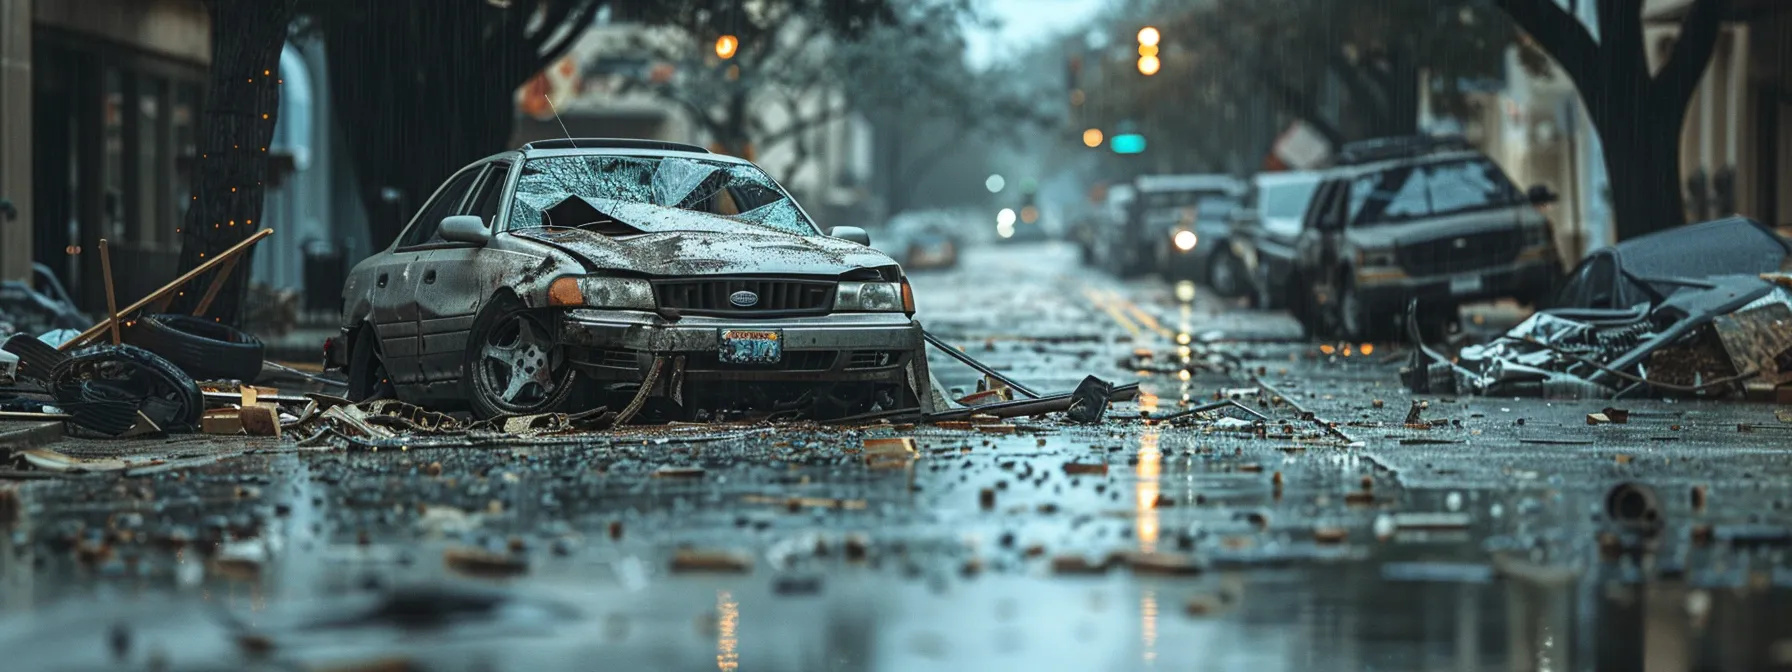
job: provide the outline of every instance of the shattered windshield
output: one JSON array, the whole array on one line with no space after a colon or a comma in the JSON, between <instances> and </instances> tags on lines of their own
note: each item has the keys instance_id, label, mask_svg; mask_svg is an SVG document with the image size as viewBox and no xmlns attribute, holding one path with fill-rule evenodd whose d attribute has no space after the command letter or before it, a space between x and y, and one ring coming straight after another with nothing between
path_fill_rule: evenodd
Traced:
<instances>
[{"instance_id":1,"label":"shattered windshield","mask_svg":"<svg viewBox=\"0 0 1792 672\"><path fill-rule=\"evenodd\" d=\"M1518 205L1523 202L1522 194L1497 165L1486 159L1469 159L1428 164L1399 166L1362 175L1353 180L1350 191L1350 220L1352 227L1408 221Z\"/></svg>"},{"instance_id":2,"label":"shattered windshield","mask_svg":"<svg viewBox=\"0 0 1792 672\"><path fill-rule=\"evenodd\" d=\"M510 227L514 229L555 226L543 213L570 196L645 204L715 215L719 221L730 221L796 235L817 235L817 228L767 175L752 165L673 158L586 155L537 158L525 162L510 215ZM626 222L644 230L676 230L684 219L657 218L653 221Z\"/></svg>"}]
</instances>

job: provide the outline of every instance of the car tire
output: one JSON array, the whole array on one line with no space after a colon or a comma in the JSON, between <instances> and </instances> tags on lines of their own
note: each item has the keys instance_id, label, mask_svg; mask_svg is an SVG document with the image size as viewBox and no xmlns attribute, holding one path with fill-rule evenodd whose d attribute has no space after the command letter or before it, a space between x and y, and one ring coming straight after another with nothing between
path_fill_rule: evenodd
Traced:
<instances>
[{"instance_id":1,"label":"car tire","mask_svg":"<svg viewBox=\"0 0 1792 672\"><path fill-rule=\"evenodd\" d=\"M174 363L144 348L128 345L99 345L74 351L51 372L49 387L61 405L74 412L76 423L93 422L112 430L122 410L134 422L135 413L140 410L163 431L177 433L192 431L198 427L204 407L202 395L194 379ZM79 408L89 404L96 408L85 410Z\"/></svg>"},{"instance_id":2,"label":"car tire","mask_svg":"<svg viewBox=\"0 0 1792 672\"><path fill-rule=\"evenodd\" d=\"M259 339L245 332L214 321L192 316L173 314L157 314L141 317L123 334L126 342L154 353L172 363L196 380L235 380L251 384L260 375L265 357L265 347Z\"/></svg>"},{"instance_id":3,"label":"car tire","mask_svg":"<svg viewBox=\"0 0 1792 672\"><path fill-rule=\"evenodd\" d=\"M1209 287L1218 296L1229 299L1243 296L1249 293L1244 285L1244 277L1243 263L1228 250L1215 253L1209 260L1206 280Z\"/></svg>"},{"instance_id":4,"label":"car tire","mask_svg":"<svg viewBox=\"0 0 1792 672\"><path fill-rule=\"evenodd\" d=\"M358 402L396 397L396 392L379 352L372 325L363 325L357 332L349 354L348 378L349 386L348 397L351 401Z\"/></svg>"},{"instance_id":5,"label":"car tire","mask_svg":"<svg viewBox=\"0 0 1792 672\"><path fill-rule=\"evenodd\" d=\"M544 312L527 308L514 298L502 295L480 312L471 330L463 371L468 387L468 402L476 417L489 418L507 415L526 415L561 411L571 397L578 380L553 329L553 320Z\"/></svg>"},{"instance_id":6,"label":"car tire","mask_svg":"<svg viewBox=\"0 0 1792 672\"><path fill-rule=\"evenodd\" d=\"M1388 339L1390 331L1387 320L1377 320L1373 311L1361 301L1361 296L1352 282L1347 279L1340 282L1340 291L1335 311L1336 315L1337 336L1352 342L1373 342Z\"/></svg>"}]
</instances>

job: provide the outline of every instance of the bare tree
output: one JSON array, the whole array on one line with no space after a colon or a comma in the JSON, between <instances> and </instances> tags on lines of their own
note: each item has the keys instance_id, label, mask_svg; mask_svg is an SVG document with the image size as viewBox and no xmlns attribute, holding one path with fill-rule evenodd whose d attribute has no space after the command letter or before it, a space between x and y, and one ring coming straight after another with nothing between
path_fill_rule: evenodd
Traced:
<instances>
[{"instance_id":1,"label":"bare tree","mask_svg":"<svg viewBox=\"0 0 1792 672\"><path fill-rule=\"evenodd\" d=\"M320 20L326 44L335 111L344 128L361 193L368 210L374 246L381 247L393 241L412 213L454 170L508 147L515 121L514 91L565 53L593 22L597 12L611 0L430 0L426 2L347 0L308 0L306 10Z\"/></svg>"},{"instance_id":2,"label":"bare tree","mask_svg":"<svg viewBox=\"0 0 1792 672\"><path fill-rule=\"evenodd\" d=\"M1686 216L1680 180L1680 137L1689 103L1712 56L1727 0L1694 0L1681 21L1679 37L1664 65L1653 73L1648 62L1642 19L1643 0L1597 0L1598 38L1585 25L1553 0L1495 0L1571 77L1601 140L1607 173L1610 179L1616 238L1623 239L1683 224Z\"/></svg>"},{"instance_id":3,"label":"bare tree","mask_svg":"<svg viewBox=\"0 0 1792 672\"><path fill-rule=\"evenodd\" d=\"M247 238L259 227L269 166L268 150L277 118L280 98L279 59L296 0L210 0L207 4L211 20L212 58L209 88L201 118L190 208L182 227L181 269L191 269ZM206 314L230 325L241 324L251 257L244 255L238 263L207 273L199 279L203 283L219 272L231 273ZM178 296L172 308L183 313L194 309L202 297L195 291Z\"/></svg>"}]
</instances>

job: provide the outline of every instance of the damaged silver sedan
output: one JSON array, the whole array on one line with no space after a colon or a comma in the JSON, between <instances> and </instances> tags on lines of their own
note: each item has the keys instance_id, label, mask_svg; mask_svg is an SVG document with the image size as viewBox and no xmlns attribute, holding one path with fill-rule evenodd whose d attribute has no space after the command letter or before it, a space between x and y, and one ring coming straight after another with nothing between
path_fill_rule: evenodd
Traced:
<instances>
[{"instance_id":1,"label":"damaged silver sedan","mask_svg":"<svg viewBox=\"0 0 1792 672\"><path fill-rule=\"evenodd\" d=\"M658 419L697 419L747 411L830 417L920 405L929 384L912 292L899 265L870 248L863 229L837 226L825 236L783 188L752 163L684 145L651 141L567 139L532 143L470 165L446 180L391 247L358 264L345 282L341 336L325 348L328 366L347 371L354 399L387 396L436 407L464 407L481 417L609 407Z\"/></svg>"}]
</instances>

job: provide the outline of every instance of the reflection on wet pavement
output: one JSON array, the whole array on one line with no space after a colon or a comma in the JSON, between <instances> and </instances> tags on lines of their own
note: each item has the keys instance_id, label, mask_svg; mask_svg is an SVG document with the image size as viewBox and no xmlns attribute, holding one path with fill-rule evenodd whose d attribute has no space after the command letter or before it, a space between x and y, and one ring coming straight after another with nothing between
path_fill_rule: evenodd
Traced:
<instances>
[{"instance_id":1,"label":"reflection on wet pavement","mask_svg":"<svg viewBox=\"0 0 1792 672\"><path fill-rule=\"evenodd\" d=\"M1771 408L1695 403L1632 403L1629 425L1576 425L1594 403L1430 398L1421 429L1404 422L1409 402L1382 347L1301 345L1287 316L1226 307L1192 287L1120 283L1075 267L1072 253L1054 246L971 250L959 270L913 277L928 328L1039 390L1070 390L1085 375L1142 382L1146 393L1094 427L1018 418L1010 430L815 426L638 431L587 445L345 452L276 452L135 478L100 476L34 481L1 493L18 502L1 546L0 639L14 669L224 669L406 664L412 669L1067 669L1436 670L1642 668L1760 669L1792 662L1792 625L1785 624L1792 465L1772 431L1738 435L1739 422L1773 423ZM1621 481L1648 482L1659 495L1663 526L1652 532L1612 526L1603 512L1606 490ZM1161 422L1147 421L1232 393L1271 423ZM914 462L874 460L865 439L912 437ZM974 390L978 374L945 358L931 363L945 386ZM1130 369L1138 350L1182 373ZM1293 404L1332 424L1358 447L1299 414Z\"/></svg>"}]
</instances>

